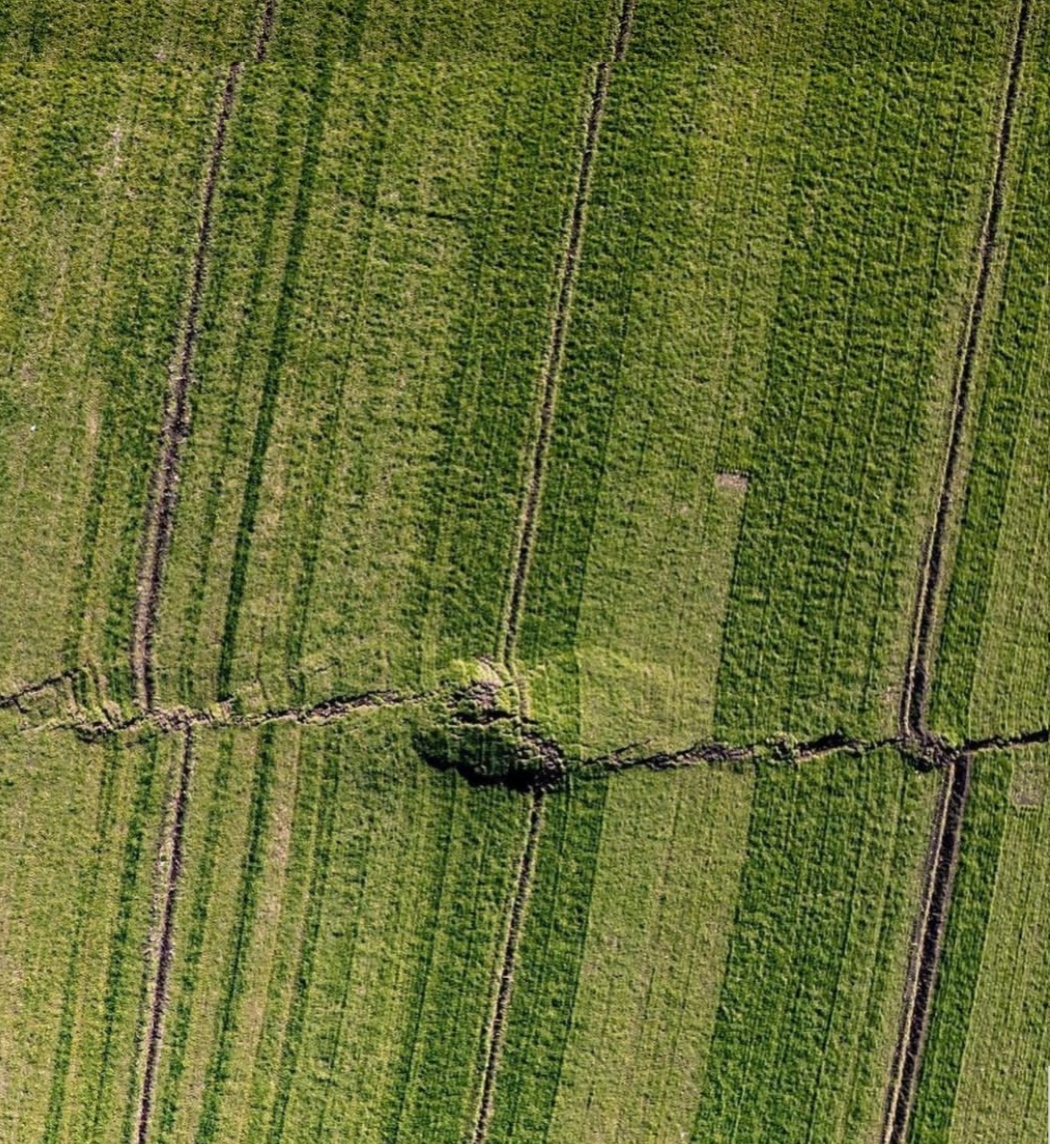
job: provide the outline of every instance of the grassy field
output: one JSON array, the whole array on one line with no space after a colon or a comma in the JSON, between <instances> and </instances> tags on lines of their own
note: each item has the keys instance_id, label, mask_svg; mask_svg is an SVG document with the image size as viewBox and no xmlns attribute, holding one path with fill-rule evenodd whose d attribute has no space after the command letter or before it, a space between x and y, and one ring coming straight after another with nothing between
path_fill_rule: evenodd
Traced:
<instances>
[{"instance_id":1,"label":"grassy field","mask_svg":"<svg viewBox=\"0 0 1050 1144\"><path fill-rule=\"evenodd\" d=\"M749 775L701 769L659 776L629 771L610 780L586 781L547 802L536 872L515 977L506 1044L497 1080L491 1140L640 1141L678 1139L690 1130L702 1079L744 853L752 785Z\"/></svg>"},{"instance_id":2,"label":"grassy field","mask_svg":"<svg viewBox=\"0 0 1050 1144\"><path fill-rule=\"evenodd\" d=\"M1050 287L1046 271L1050 250L1050 165L1050 100L1047 96L1050 56L1045 10L1037 9L1025 65L1023 97L1016 126L1017 142L1011 167L1008 233L1001 252L1002 294L980 379L974 419L974 451L935 684L932 718L936 729L957 739L1012 734L1050 724L1050 546L1045 507L1050 490L1046 459L1050 445L1050 425L1047 421Z\"/></svg>"},{"instance_id":3,"label":"grassy field","mask_svg":"<svg viewBox=\"0 0 1050 1144\"><path fill-rule=\"evenodd\" d=\"M577 785L568 796L550 798L520 954L490 1138L498 1140L876 1140L898 1021L906 954L918 893L936 781L911 774L894 751L860 760L844 754L798 767L770 767L752 775L706 769L658 775L644 770Z\"/></svg>"},{"instance_id":4,"label":"grassy field","mask_svg":"<svg viewBox=\"0 0 1050 1144\"><path fill-rule=\"evenodd\" d=\"M199 703L229 693L261 705L308 701L380 687L429 685L452 660L496 653L506 580L517 523L521 452L543 346L584 83L582 70L549 73L451 64L435 74L430 68L334 67L311 78L295 73L254 72L243 85L223 185L197 370L199 381L158 644L161 696Z\"/></svg>"},{"instance_id":5,"label":"grassy field","mask_svg":"<svg viewBox=\"0 0 1050 1144\"><path fill-rule=\"evenodd\" d=\"M418 762L403 718L379 712L352 726L302 729L271 727L256 733L200 733L196 738L184 872L176 918L173 981L150 1141L403 1141L463 1139L472 1121L479 1095L481 1056L516 865L525 842L526 800L500 789L473 791L452 773L442 775Z\"/></svg>"},{"instance_id":6,"label":"grassy field","mask_svg":"<svg viewBox=\"0 0 1050 1144\"><path fill-rule=\"evenodd\" d=\"M879 1144L940 780L903 756L951 757L943 743L903 743L897 720L923 562L941 486L966 317L978 274L1015 5L1007 0L823 0L434 2L66 5L49 0L0 11L0 802L0 1144L155 1144L795 1142ZM1033 6L1002 210L937 610L932 727L955 740L1050 724L1048 523L1048 0ZM978 752L910 1144L1041 1139L1050 1003L1047 749ZM834 733L878 744L796 751L792 743ZM552 784L540 795L508 767L523 759ZM182 379L186 424L163 420ZM683 767L651 757L700 743Z\"/></svg>"},{"instance_id":7,"label":"grassy field","mask_svg":"<svg viewBox=\"0 0 1050 1144\"><path fill-rule=\"evenodd\" d=\"M100 62L154 66L157 61L171 60L193 65L224 64L249 54L264 5L258 0L174 2L147 3L142 0L114 0L68 3L63 0L35 0L31 3L6 3L0 11L0 64L89 62L93 67Z\"/></svg>"},{"instance_id":8,"label":"grassy field","mask_svg":"<svg viewBox=\"0 0 1050 1144\"><path fill-rule=\"evenodd\" d=\"M0 1139L47 1143L128 1140L137 1104L141 1024L148 979L144 952L151 936L158 883L156 861L176 764L177 742L157 740L135 747L112 743L86 749L70 736L15 737L5 726L0 753L0 1045Z\"/></svg>"},{"instance_id":9,"label":"grassy field","mask_svg":"<svg viewBox=\"0 0 1050 1144\"><path fill-rule=\"evenodd\" d=\"M138 547L176 326L182 309L198 205L198 178L220 84L216 76L155 65L147 71L48 69L0 73L0 425L0 526L7 541L0 549L0 692L8 692L68 669L80 669L118 702L129 696L127 662Z\"/></svg>"},{"instance_id":10,"label":"grassy field","mask_svg":"<svg viewBox=\"0 0 1050 1144\"><path fill-rule=\"evenodd\" d=\"M881 58L890 12L804 4L766 30L760 4L707 15L707 27L693 27L693 60L656 69L628 63L612 78L557 404L519 652L532 676L534 710L565 738L598 750L642 740L666 747L710 734L737 743L785 733L806 738L837 728L874 736L894 729L920 549L940 474L939 449L991 154L990 133L1004 65L1005 41L997 15L985 5L926 14L893 31L908 66L892 68ZM646 6L639 6L639 35L644 43Z\"/></svg>"},{"instance_id":11,"label":"grassy field","mask_svg":"<svg viewBox=\"0 0 1050 1144\"><path fill-rule=\"evenodd\" d=\"M1019 752L986 754L978 761L944 957L911 1140L915 1144L974 1144L1007 1138L1026 1144L1046 1139L1046 1059L1050 1041L1050 965L1046 956L1047 878L1050 850L1046 748L1028 748Z\"/></svg>"}]
</instances>

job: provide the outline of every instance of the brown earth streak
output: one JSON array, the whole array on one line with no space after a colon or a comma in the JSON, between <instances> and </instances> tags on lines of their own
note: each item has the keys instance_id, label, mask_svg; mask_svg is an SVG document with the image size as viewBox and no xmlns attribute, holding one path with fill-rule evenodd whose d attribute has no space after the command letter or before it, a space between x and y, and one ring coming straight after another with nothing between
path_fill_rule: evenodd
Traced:
<instances>
[{"instance_id":1,"label":"brown earth streak","mask_svg":"<svg viewBox=\"0 0 1050 1144\"><path fill-rule=\"evenodd\" d=\"M501 658L507 663L513 656L523 608L525 586L533 549L546 459L553 425L558 379L563 359L573 291L580 258L591 177L613 66L624 58L635 8L635 0L624 0L619 14L616 34L609 59L601 60L596 70L570 221L569 232L561 268L557 301L541 378L541 397L538 428L527 470L529 474L522 514Z\"/></svg>"},{"instance_id":2,"label":"brown earth streak","mask_svg":"<svg viewBox=\"0 0 1050 1144\"><path fill-rule=\"evenodd\" d=\"M913 954L906 984L904 1006L884 1114L882 1144L906 1144L909 1123L932 1007L932 1003L955 875L958 863L961 831L969 789L971 758L963 755L947 766L938 809L937 822L928 852L923 900L926 905L917 922L913 940Z\"/></svg>"},{"instance_id":3,"label":"brown earth streak","mask_svg":"<svg viewBox=\"0 0 1050 1144\"><path fill-rule=\"evenodd\" d=\"M199 322L213 219L215 192L230 118L243 65L235 62L228 71L215 130L205 182L188 305L175 364L171 372L162 429L158 464L153 472L137 580L137 591L133 620L131 660L137 703L145 710L153 710L155 697L153 651L155 629L166 559L170 546L177 496L178 477L182 448L189 432L189 397L193 359L199 335Z\"/></svg>"},{"instance_id":4,"label":"brown earth streak","mask_svg":"<svg viewBox=\"0 0 1050 1144\"><path fill-rule=\"evenodd\" d=\"M899 713L901 734L919 742L927 738L926 715L934 632L940 588L944 572L946 541L957 483L962 484L959 472L963 434L1005 195L1006 164L1020 80L1025 38L1029 19L1029 0L1021 0L1010 58L1005 96L996 133L993 181L977 247L978 273L958 351L959 363L953 395L949 435L937 511L932 531L927 540L917 596L913 631Z\"/></svg>"},{"instance_id":5,"label":"brown earth streak","mask_svg":"<svg viewBox=\"0 0 1050 1144\"><path fill-rule=\"evenodd\" d=\"M136 1136L137 1144L146 1144L162 1036L163 1022L167 1004L170 973L172 963L174 920L179 878L182 870L184 833L192 768L192 732L186 731L173 820L170 863L166 885L157 965L146 1045L146 1060L138 1112Z\"/></svg>"},{"instance_id":6,"label":"brown earth streak","mask_svg":"<svg viewBox=\"0 0 1050 1144\"><path fill-rule=\"evenodd\" d=\"M488 1032L488 1042L479 1109L472 1136L473 1144L485 1144L492 1113L495 1080L505 1038L506 1020L512 991L514 967L535 863L537 846L542 820L543 793L538 791L533 794L528 835L520 864L517 886L511 909L495 1006Z\"/></svg>"}]
</instances>

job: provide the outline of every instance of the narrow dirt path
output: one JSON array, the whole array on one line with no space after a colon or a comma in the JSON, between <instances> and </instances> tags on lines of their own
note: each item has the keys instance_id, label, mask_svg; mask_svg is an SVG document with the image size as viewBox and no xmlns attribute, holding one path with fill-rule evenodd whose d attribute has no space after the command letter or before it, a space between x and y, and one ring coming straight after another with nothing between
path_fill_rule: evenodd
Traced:
<instances>
[{"instance_id":1,"label":"narrow dirt path","mask_svg":"<svg viewBox=\"0 0 1050 1144\"><path fill-rule=\"evenodd\" d=\"M525 588L534 545L545 465L552 431L559 377L563 360L573 292L579 264L593 167L614 64L624 59L635 9L635 0L623 0L609 57L598 64L591 96L565 251L560 270L557 300L540 382L539 422L527 466L528 480L526 487L500 659L509 664L513 659L523 609Z\"/></svg>"},{"instance_id":2,"label":"narrow dirt path","mask_svg":"<svg viewBox=\"0 0 1050 1144\"><path fill-rule=\"evenodd\" d=\"M963 436L1001 219L1005 194L1006 166L1019 87L1029 15L1029 0L1021 0L1010 54L1005 94L995 134L994 175L976 251L978 271L960 341L948 439L935 521L927 539L915 606L915 618L899 712L900 732L918 743L929 738L926 720L934 632L945 569L945 550L954 501L966 491L960 468Z\"/></svg>"},{"instance_id":3,"label":"narrow dirt path","mask_svg":"<svg viewBox=\"0 0 1050 1144\"><path fill-rule=\"evenodd\" d=\"M146 1144L149 1129L164 1022L168 999L170 974L173 956L174 918L183 859L183 844L192 772L192 732L186 730L178 786L175 799L171 837L171 849L165 888L163 911L146 1044L145 1066L136 1123L136 1144Z\"/></svg>"},{"instance_id":4,"label":"narrow dirt path","mask_svg":"<svg viewBox=\"0 0 1050 1144\"><path fill-rule=\"evenodd\" d=\"M503 953L495 1006L487 1033L487 1044L480 1102L472 1137L472 1144L485 1144L493 1109L494 1086L506 1033L506 1020L512 993L514 969L526 907L535 867L537 847L542 823L543 792L535 792L532 797L528 833L519 868L516 890L512 903Z\"/></svg>"}]
</instances>

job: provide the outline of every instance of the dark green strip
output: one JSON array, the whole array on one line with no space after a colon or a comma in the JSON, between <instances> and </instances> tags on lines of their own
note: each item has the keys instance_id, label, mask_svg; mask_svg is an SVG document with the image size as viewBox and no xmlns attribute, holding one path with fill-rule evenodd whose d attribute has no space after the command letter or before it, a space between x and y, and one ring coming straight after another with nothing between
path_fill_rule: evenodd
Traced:
<instances>
[{"instance_id":1,"label":"dark green strip","mask_svg":"<svg viewBox=\"0 0 1050 1144\"><path fill-rule=\"evenodd\" d=\"M247 987L244 962L250 949L261 881L264 875L264 852L273 782L276 768L275 724L268 724L262 731L248 823L247 846L241 872L236 928L230 953L225 989L218 1015L216 1041L204 1084L204 1104L196 1138L197 1144L208 1144L215 1140L229 1066L236 1038L237 1006Z\"/></svg>"},{"instance_id":2,"label":"dark green strip","mask_svg":"<svg viewBox=\"0 0 1050 1144\"><path fill-rule=\"evenodd\" d=\"M230 699L237 632L246 583L251 544L259 502L261 484L287 350L292 317L297 301L298 286L311 208L313 186L321 156L321 148L333 77L332 66L322 65L318 74L306 139L277 314L262 389L232 565L217 679L217 691L220 699Z\"/></svg>"}]
</instances>

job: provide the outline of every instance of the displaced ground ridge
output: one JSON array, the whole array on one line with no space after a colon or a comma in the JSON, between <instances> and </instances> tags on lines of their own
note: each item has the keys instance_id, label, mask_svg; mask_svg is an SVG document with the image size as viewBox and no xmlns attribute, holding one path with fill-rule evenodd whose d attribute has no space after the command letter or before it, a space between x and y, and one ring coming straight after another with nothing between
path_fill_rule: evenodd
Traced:
<instances>
[{"instance_id":1,"label":"displaced ground ridge","mask_svg":"<svg viewBox=\"0 0 1050 1144\"><path fill-rule=\"evenodd\" d=\"M1020 0L1009 56L1005 89L995 135L992 183L976 249L977 275L961 336L949 431L936 516L926 546L917 595L914 624L899 712L901 738L925 753L943 754L943 743L930 733L927 724L929 689L936 626L954 498L965 491L965 474L960 473L963 435L1005 196L1006 164L1019 88L1029 13L1029 0ZM935 821L926 858L926 874L919 916L916 922L892 1072L884 1106L882 1144L906 1144L933 1001L966 808L973 745L948 755ZM1012 746L1047 740L1041 730L1012 740L985 740L987 746Z\"/></svg>"}]
</instances>

